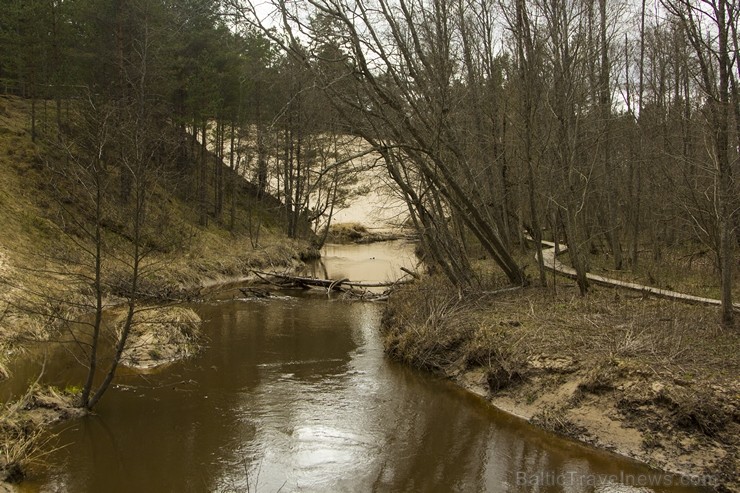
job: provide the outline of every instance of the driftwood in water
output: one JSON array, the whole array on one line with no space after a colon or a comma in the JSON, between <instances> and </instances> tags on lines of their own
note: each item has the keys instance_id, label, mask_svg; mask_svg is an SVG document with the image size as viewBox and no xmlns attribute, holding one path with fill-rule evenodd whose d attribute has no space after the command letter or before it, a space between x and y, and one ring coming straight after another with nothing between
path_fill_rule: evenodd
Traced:
<instances>
[{"instance_id":1,"label":"driftwood in water","mask_svg":"<svg viewBox=\"0 0 740 493\"><path fill-rule=\"evenodd\" d=\"M289 286L307 288L316 287L326 289L328 294L333 291L342 293L350 297L370 301L379 301L386 300L391 291L399 285L407 283L412 281L400 279L396 281L384 282L363 282L351 281L346 278L336 280L332 279L323 279L259 271L253 272L263 280L285 287ZM388 288L381 293L372 292L368 288ZM273 278L278 280L278 282L268 281L268 277Z\"/></svg>"},{"instance_id":2,"label":"driftwood in water","mask_svg":"<svg viewBox=\"0 0 740 493\"><path fill-rule=\"evenodd\" d=\"M258 298L267 298L271 297L271 293L269 291L261 289L250 287L243 287L238 290L245 296L249 298L251 297Z\"/></svg>"},{"instance_id":3,"label":"driftwood in water","mask_svg":"<svg viewBox=\"0 0 740 493\"><path fill-rule=\"evenodd\" d=\"M274 277L292 284L310 287L311 286L317 287L332 288L340 291L342 286L347 286L355 288L368 288L391 287L411 282L410 280L405 280L401 279L396 281L380 282L365 282L351 281L348 279L332 280L334 279L323 279L282 274L270 272L254 271L256 275Z\"/></svg>"}]
</instances>

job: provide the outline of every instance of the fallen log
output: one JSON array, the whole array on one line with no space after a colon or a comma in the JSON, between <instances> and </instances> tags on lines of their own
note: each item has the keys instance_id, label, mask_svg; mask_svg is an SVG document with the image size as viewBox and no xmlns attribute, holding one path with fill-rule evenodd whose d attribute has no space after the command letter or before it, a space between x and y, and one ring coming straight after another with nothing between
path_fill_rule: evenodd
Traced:
<instances>
[{"instance_id":1,"label":"fallen log","mask_svg":"<svg viewBox=\"0 0 740 493\"><path fill-rule=\"evenodd\" d=\"M327 291L329 292L340 287L342 283L349 281L349 279L347 278L343 278L343 279L335 281L328 286Z\"/></svg>"},{"instance_id":2,"label":"fallen log","mask_svg":"<svg viewBox=\"0 0 740 493\"><path fill-rule=\"evenodd\" d=\"M390 294L398 285L412 282L413 279L400 279L395 281L381 282L363 282L351 281L347 278L337 279L323 279L261 271L253 271L256 276L268 283L282 287L321 288L326 289L327 295L337 291L345 298L363 301L384 301L388 299ZM380 292L374 292L369 288L387 288Z\"/></svg>"},{"instance_id":3,"label":"fallen log","mask_svg":"<svg viewBox=\"0 0 740 493\"><path fill-rule=\"evenodd\" d=\"M249 298L251 297L256 298L267 298L271 297L271 293L267 290L259 289L251 287L245 287L243 288L239 288L239 291L245 296Z\"/></svg>"},{"instance_id":4,"label":"fallen log","mask_svg":"<svg viewBox=\"0 0 740 493\"><path fill-rule=\"evenodd\" d=\"M295 285L319 287L336 290L343 290L341 286L348 286L354 288L369 288L392 287L411 282L411 280L400 279L395 281L379 282L371 282L351 281L348 279L333 280L335 279L323 279L290 275L271 272L257 271L252 271L259 276L269 276L295 284Z\"/></svg>"}]
</instances>

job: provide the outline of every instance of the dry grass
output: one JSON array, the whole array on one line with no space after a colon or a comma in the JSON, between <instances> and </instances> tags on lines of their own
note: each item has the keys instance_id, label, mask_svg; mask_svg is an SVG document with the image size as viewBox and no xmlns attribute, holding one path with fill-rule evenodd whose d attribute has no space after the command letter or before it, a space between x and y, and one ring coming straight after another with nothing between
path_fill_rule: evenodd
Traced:
<instances>
[{"instance_id":1,"label":"dry grass","mask_svg":"<svg viewBox=\"0 0 740 493\"><path fill-rule=\"evenodd\" d=\"M455 291L445 289L438 291L439 284L431 282L417 289L407 288L396 298L387 312L384 326L389 330L385 333L388 352L416 366L433 370L443 369L454 363L458 357L458 349L464 340L470 337L470 326L463 318L465 304L458 299Z\"/></svg>"},{"instance_id":2,"label":"dry grass","mask_svg":"<svg viewBox=\"0 0 740 493\"><path fill-rule=\"evenodd\" d=\"M531 422L536 425L544 429L561 435L572 436L580 432L577 426L566 417L564 409L546 409L532 417Z\"/></svg>"},{"instance_id":3,"label":"dry grass","mask_svg":"<svg viewBox=\"0 0 740 493\"><path fill-rule=\"evenodd\" d=\"M368 233L367 228L361 224L357 223L337 223L331 225L329 232L328 239L330 242L337 243L343 243L356 241Z\"/></svg>"},{"instance_id":4,"label":"dry grass","mask_svg":"<svg viewBox=\"0 0 740 493\"><path fill-rule=\"evenodd\" d=\"M199 348L199 341L202 336L200 329L201 319L193 310L181 307L150 307L142 309L135 314L131 329L121 361L121 365L142 369L149 369L181 359L186 358L196 353ZM119 335L126 318L126 314L122 313L115 322Z\"/></svg>"},{"instance_id":5,"label":"dry grass","mask_svg":"<svg viewBox=\"0 0 740 493\"><path fill-rule=\"evenodd\" d=\"M20 398L0 408L0 481L17 482L23 479L24 471L30 466L41 463L50 450L49 443L55 437L47 432L47 428L52 424L73 415L80 415L84 412L73 406L75 395L50 387L42 387L35 383Z\"/></svg>"},{"instance_id":6,"label":"dry grass","mask_svg":"<svg viewBox=\"0 0 740 493\"><path fill-rule=\"evenodd\" d=\"M25 340L47 338L59 319L72 319L94 307L90 283L94 259L81 251L91 246L76 224L62 213L62 202L69 212L84 220L84 212L75 201L73 184L59 184L67 196L55 200L49 185L48 165L63 160L41 137L36 144L31 142L29 128L29 102L19 98L0 96L0 222L3 226L0 246L0 345L14 345ZM145 246L154 250L145 258L140 279L141 294L156 300L187 297L197 292L200 286L248 274L251 269L286 269L296 266L301 258L312 253L306 243L287 240L275 230L275 214L251 201L248 192L237 203L237 228L233 233L215 222L205 228L197 226L198 216L185 198L173 194L164 183L154 193L158 206L151 211L153 221L144 229ZM105 291L110 305L116 304L119 296L128 292L132 246L129 241L124 219L112 213L103 234L107 253L103 266ZM246 214L262 224L259 237L251 236L246 225ZM53 125L39 122L39 133L53 141L55 136ZM4 373L6 350L0 356L0 379ZM47 114L46 122L54 122L53 114Z\"/></svg>"},{"instance_id":7,"label":"dry grass","mask_svg":"<svg viewBox=\"0 0 740 493\"><path fill-rule=\"evenodd\" d=\"M545 352L580 359L631 362L681 374L698 373L729 377L740 373L740 362L736 356L740 351L738 331L721 328L715 309L637 296L628 292L605 288L594 288L587 297L580 297L575 288L566 283L554 288L531 288L490 296L470 294L459 300L455 291L439 280L403 290L391 303L388 334L390 351L410 361L418 361L421 366L443 367L448 357L434 360L435 348L447 352L450 347L464 348L467 362L482 364L494 357L491 351L504 349L508 357L522 361Z\"/></svg>"},{"instance_id":8,"label":"dry grass","mask_svg":"<svg viewBox=\"0 0 740 493\"><path fill-rule=\"evenodd\" d=\"M664 249L657 260L651 251L642 252L637 269L631 269L625 261L625 267L620 270L614 270L611 257L602 254L589 256L589 261L592 273L620 280L637 283L694 295L718 299L720 295L720 277L715 254L704 246L700 244L693 245L689 243ZM736 276L733 288L734 296L740 296L740 276ZM567 252L561 260L567 262Z\"/></svg>"},{"instance_id":9,"label":"dry grass","mask_svg":"<svg viewBox=\"0 0 740 493\"><path fill-rule=\"evenodd\" d=\"M385 341L390 354L418 366L448 372L455 372L461 366L482 366L499 373L501 368L514 379L526 377L528 362L542 356L567 357L577 362L589 374L584 385L587 390L606 389L622 375L632 372L645 372L667 378L694 381L734 382L740 372L740 332L721 327L716 309L644 297L613 289L595 287L586 298L579 296L575 287L567 281L558 281L555 287L526 289L487 296L473 293L458 299L457 292L438 279L402 289L391 301L385 321Z\"/></svg>"},{"instance_id":10,"label":"dry grass","mask_svg":"<svg viewBox=\"0 0 740 493\"><path fill-rule=\"evenodd\" d=\"M348 223L337 223L331 225L327 238L327 243L354 243L363 244L393 240L409 236L409 231L403 232L368 230L365 226L359 223L350 222Z\"/></svg>"},{"instance_id":11,"label":"dry grass","mask_svg":"<svg viewBox=\"0 0 740 493\"><path fill-rule=\"evenodd\" d=\"M488 392L530 410L533 423L549 430L593 443L594 438L610 443L610 425L594 423L600 419L620 421L624 427L635 428L644 439L642 460L656 461L654 465L674 468L674 464L715 477L724 484L738 486L736 476L740 446L740 330L721 327L718 309L651 298L615 289L595 287L584 298L570 281L559 279L547 288L534 287L491 294L465 293L461 296L441 279L426 279L421 283L404 287L391 298L384 321L384 343L390 355L406 362L466 382L468 377L485 374ZM490 287L506 283L491 273ZM639 443L622 453L636 453ZM696 460L704 461L695 468L691 464Z\"/></svg>"}]
</instances>

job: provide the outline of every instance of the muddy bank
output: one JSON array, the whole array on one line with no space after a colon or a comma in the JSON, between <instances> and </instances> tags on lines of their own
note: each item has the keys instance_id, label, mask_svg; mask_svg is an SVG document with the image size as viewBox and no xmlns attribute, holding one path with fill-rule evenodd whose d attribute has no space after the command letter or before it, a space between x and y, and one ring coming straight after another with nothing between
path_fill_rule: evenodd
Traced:
<instances>
[{"instance_id":1,"label":"muddy bank","mask_svg":"<svg viewBox=\"0 0 740 493\"><path fill-rule=\"evenodd\" d=\"M75 406L75 402L77 389L59 389L33 384L21 398L0 408L0 464L0 492L15 491L15 485L24 479L24 470L30 465L43 460L42 450L50 439L45 433L51 426L63 421L81 417L87 414L85 410Z\"/></svg>"},{"instance_id":2,"label":"muddy bank","mask_svg":"<svg viewBox=\"0 0 740 493\"><path fill-rule=\"evenodd\" d=\"M460 300L456 292L438 281L431 280L403 289L390 303L384 321L384 343L388 353L399 360L446 376L467 389L488 399L493 405L548 430L635 459L667 472L682 475L720 491L740 492L737 473L740 468L740 395L738 351L740 347L737 331L723 330L714 310L666 301L630 296L615 290L599 289L582 299L568 283L545 289L534 288L488 295L470 295Z\"/></svg>"}]
</instances>

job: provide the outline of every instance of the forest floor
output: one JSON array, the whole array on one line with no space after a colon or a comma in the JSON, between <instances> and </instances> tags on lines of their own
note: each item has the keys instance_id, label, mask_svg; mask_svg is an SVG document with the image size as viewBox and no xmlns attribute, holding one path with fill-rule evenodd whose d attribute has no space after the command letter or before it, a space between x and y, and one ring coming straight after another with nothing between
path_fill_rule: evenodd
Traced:
<instances>
[{"instance_id":1,"label":"forest floor","mask_svg":"<svg viewBox=\"0 0 740 493\"><path fill-rule=\"evenodd\" d=\"M0 219L3 229L0 242L0 381L12 375L13 358L21 357L29 347L46 343L60 328L56 321L76 320L95 306L89 280L93 270L92 245L65 218L64 209L75 211L75 191L48 173L49 161L64 158L41 140L32 142L29 130L29 102L15 97L0 97ZM319 254L308 242L288 239L281 233L277 213L254 202L246 188L238 204L239 228L231 232L224 223L214 219L208 227L198 226L198 215L187 196L178 196L162 184L155 192L159 211L170 225L165 234L151 239L155 247L141 265L140 294L145 303L169 302L196 298L224 284L251 279L253 269L293 272L303 266L303 261ZM55 421L76 415L71 394L62 390L44 389L31 385L25 395L0 406L0 478L17 479L24 462L32 459L39 444L40 430ZM106 225L105 306L111 310L124 301L128 282L125 259L132 249L124 231L113 225ZM173 359L193 350L194 339L188 331L169 338L183 343L156 349L157 363L164 359ZM246 223L261 223L258 229L247 229ZM146 356L154 356L153 349L144 344ZM132 353L136 364L141 363L142 354ZM146 343L151 337L143 333L137 336ZM39 133L51 132L39 122Z\"/></svg>"},{"instance_id":2,"label":"forest floor","mask_svg":"<svg viewBox=\"0 0 740 493\"><path fill-rule=\"evenodd\" d=\"M497 291L507 284L497 273L486 274L486 292L461 296L439 279L429 279L403 288L392 297L384 322L384 342L389 355L415 366L445 375L467 389L487 398L493 405L548 430L635 459L669 473L680 474L720 491L740 492L740 380L740 330L724 328L719 322L718 308L686 304L617 288L594 286L586 297L581 297L573 281L548 275L549 286Z\"/></svg>"}]
</instances>

